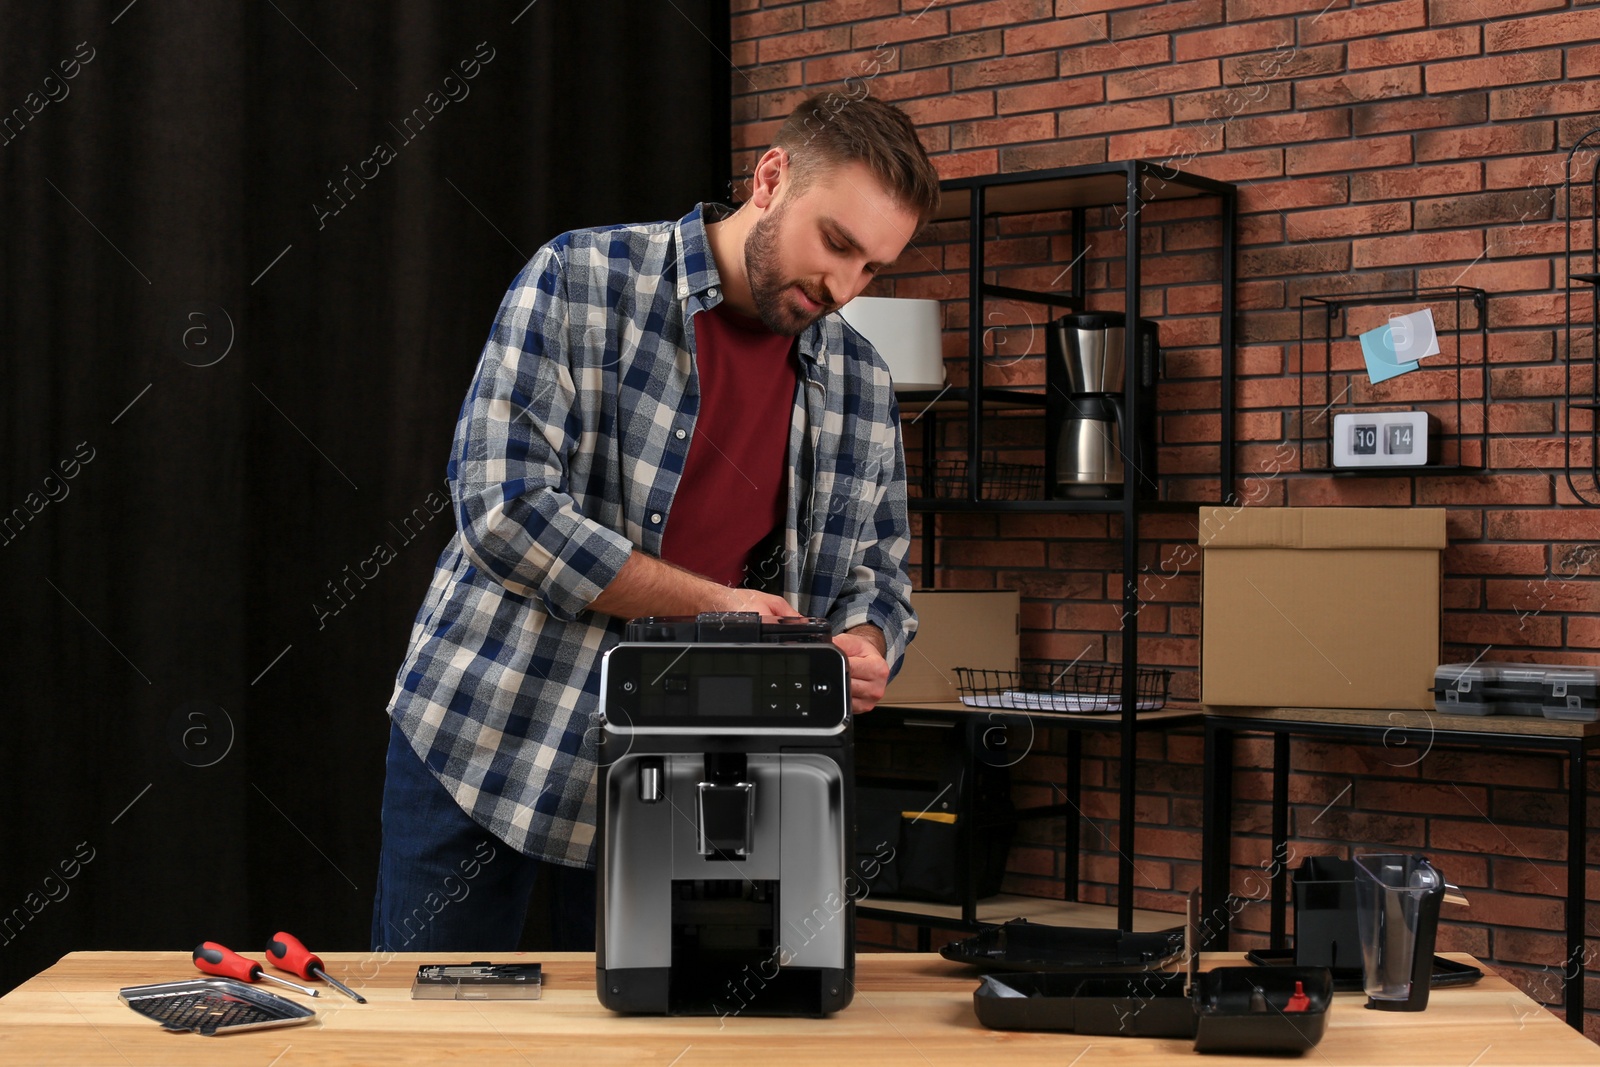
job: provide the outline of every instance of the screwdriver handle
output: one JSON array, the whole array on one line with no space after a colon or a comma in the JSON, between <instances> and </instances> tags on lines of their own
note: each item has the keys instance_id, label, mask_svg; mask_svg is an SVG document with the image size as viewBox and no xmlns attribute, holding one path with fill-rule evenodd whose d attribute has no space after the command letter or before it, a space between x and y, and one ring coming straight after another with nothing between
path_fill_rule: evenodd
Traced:
<instances>
[{"instance_id":1,"label":"screwdriver handle","mask_svg":"<svg viewBox=\"0 0 1600 1067\"><path fill-rule=\"evenodd\" d=\"M221 944L208 941L202 943L193 950L192 959L198 969L205 973L251 982L263 979L269 980L314 997L320 996L318 991L265 973L260 964L239 955Z\"/></svg>"},{"instance_id":2,"label":"screwdriver handle","mask_svg":"<svg viewBox=\"0 0 1600 1067\"><path fill-rule=\"evenodd\" d=\"M324 966L319 957L309 951L299 940L289 933L280 931L269 942L265 951L266 956L276 967L309 980L315 977L314 970Z\"/></svg>"},{"instance_id":3,"label":"screwdriver handle","mask_svg":"<svg viewBox=\"0 0 1600 1067\"><path fill-rule=\"evenodd\" d=\"M320 958L308 950L299 940L289 933L280 930L266 946L266 955L275 966L310 980L319 978L359 1003L367 1003L366 999L328 974Z\"/></svg>"}]
</instances>

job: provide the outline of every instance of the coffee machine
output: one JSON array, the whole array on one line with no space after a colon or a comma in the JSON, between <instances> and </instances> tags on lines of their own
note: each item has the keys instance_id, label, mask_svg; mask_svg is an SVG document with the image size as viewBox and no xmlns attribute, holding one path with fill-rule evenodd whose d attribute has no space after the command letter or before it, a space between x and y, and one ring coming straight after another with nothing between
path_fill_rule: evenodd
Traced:
<instances>
[{"instance_id":1,"label":"coffee machine","mask_svg":"<svg viewBox=\"0 0 1600 1067\"><path fill-rule=\"evenodd\" d=\"M1070 314L1050 323L1047 329L1046 478L1056 497L1071 499L1116 498L1122 496L1126 466L1131 466L1138 497L1152 499L1158 495L1156 424L1156 388L1161 362L1157 325L1149 319L1137 319L1135 394L1132 407L1135 437L1131 456L1123 455L1123 428L1130 415L1125 376L1126 316L1112 311Z\"/></svg>"},{"instance_id":2,"label":"coffee machine","mask_svg":"<svg viewBox=\"0 0 1600 1067\"><path fill-rule=\"evenodd\" d=\"M598 796L597 990L601 1003L614 1011L680 1015L822 1016L846 1008L853 996L855 913L846 878L854 847L853 738L846 659L830 641L825 619L763 617L752 613L707 613L696 616L635 619L603 660Z\"/></svg>"}]
</instances>

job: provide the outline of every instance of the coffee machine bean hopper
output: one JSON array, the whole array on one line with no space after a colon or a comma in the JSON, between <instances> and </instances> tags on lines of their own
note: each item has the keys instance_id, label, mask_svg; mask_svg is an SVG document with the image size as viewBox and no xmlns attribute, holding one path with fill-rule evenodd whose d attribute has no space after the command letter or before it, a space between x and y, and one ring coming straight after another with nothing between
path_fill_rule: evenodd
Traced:
<instances>
[{"instance_id":1,"label":"coffee machine bean hopper","mask_svg":"<svg viewBox=\"0 0 1600 1067\"><path fill-rule=\"evenodd\" d=\"M853 855L853 744L846 659L830 641L826 620L761 617L752 613L708 613L697 616L635 619L603 660L598 797L597 991L602 1005L620 1012L684 1015L822 1016L845 1008L853 998L855 905L846 886L847 858Z\"/></svg>"}]
</instances>

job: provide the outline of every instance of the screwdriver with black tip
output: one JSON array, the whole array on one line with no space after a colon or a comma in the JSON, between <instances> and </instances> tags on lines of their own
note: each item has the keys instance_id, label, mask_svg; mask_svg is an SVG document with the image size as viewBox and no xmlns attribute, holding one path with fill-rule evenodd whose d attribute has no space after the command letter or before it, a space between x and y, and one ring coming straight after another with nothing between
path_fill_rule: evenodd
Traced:
<instances>
[{"instance_id":1,"label":"screwdriver with black tip","mask_svg":"<svg viewBox=\"0 0 1600 1067\"><path fill-rule=\"evenodd\" d=\"M268 959L277 967L309 980L319 978L362 1005L367 1003L366 999L328 974L319 957L309 951L299 940L289 933L279 931L268 944L265 951Z\"/></svg>"},{"instance_id":2,"label":"screwdriver with black tip","mask_svg":"<svg viewBox=\"0 0 1600 1067\"><path fill-rule=\"evenodd\" d=\"M318 990L289 981L265 972L260 964L239 955L226 947L214 942L207 941L202 943L194 949L192 958L197 968L205 973L251 982L264 979L271 981L314 997L320 996Z\"/></svg>"}]
</instances>

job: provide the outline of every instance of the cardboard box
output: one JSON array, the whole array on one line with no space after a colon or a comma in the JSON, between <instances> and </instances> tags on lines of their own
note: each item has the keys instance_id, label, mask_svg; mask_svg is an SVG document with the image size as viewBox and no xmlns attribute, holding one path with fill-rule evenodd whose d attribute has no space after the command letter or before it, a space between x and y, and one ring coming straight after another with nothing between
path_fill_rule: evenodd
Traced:
<instances>
[{"instance_id":1,"label":"cardboard box","mask_svg":"<svg viewBox=\"0 0 1600 1067\"><path fill-rule=\"evenodd\" d=\"M1019 664L1020 598L1018 591L947 591L913 590L910 601L918 617L918 630L907 650L900 670L888 687L882 704L959 702L955 667L1016 670Z\"/></svg>"},{"instance_id":2,"label":"cardboard box","mask_svg":"<svg viewBox=\"0 0 1600 1067\"><path fill-rule=\"evenodd\" d=\"M1447 542L1444 509L1402 508L1200 508L1199 541L1203 550L1201 661L1201 699L1204 704L1324 708L1431 709L1435 704L1430 690L1440 654L1441 554Z\"/></svg>"}]
</instances>

